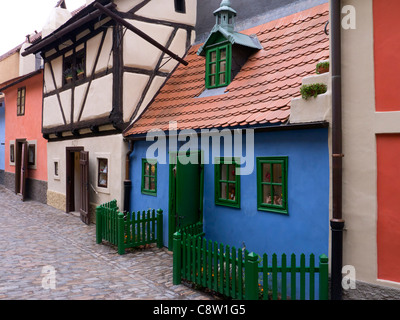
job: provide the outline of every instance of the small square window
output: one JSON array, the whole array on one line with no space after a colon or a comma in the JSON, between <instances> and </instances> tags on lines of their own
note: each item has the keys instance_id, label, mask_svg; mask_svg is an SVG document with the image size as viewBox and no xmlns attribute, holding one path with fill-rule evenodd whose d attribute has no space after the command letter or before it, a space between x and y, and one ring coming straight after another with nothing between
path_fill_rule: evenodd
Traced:
<instances>
[{"instance_id":1,"label":"small square window","mask_svg":"<svg viewBox=\"0 0 400 320\"><path fill-rule=\"evenodd\" d=\"M144 159L142 159L142 173L141 190L143 194L153 195L156 196L157 192L157 165L156 160Z\"/></svg>"},{"instance_id":2,"label":"small square window","mask_svg":"<svg viewBox=\"0 0 400 320\"><path fill-rule=\"evenodd\" d=\"M287 177L288 157L257 157L257 204L258 210L277 212L288 214L287 195Z\"/></svg>"},{"instance_id":3,"label":"small square window","mask_svg":"<svg viewBox=\"0 0 400 320\"><path fill-rule=\"evenodd\" d=\"M186 11L185 0L176 0L174 1L175 3L175 11L179 13L186 13Z\"/></svg>"},{"instance_id":4,"label":"small square window","mask_svg":"<svg viewBox=\"0 0 400 320\"><path fill-rule=\"evenodd\" d=\"M15 163L15 146L14 144L10 144L10 163Z\"/></svg>"},{"instance_id":5,"label":"small square window","mask_svg":"<svg viewBox=\"0 0 400 320\"><path fill-rule=\"evenodd\" d=\"M56 161L54 163L54 176L57 177L59 176L59 163L60 162Z\"/></svg>"},{"instance_id":6,"label":"small square window","mask_svg":"<svg viewBox=\"0 0 400 320\"><path fill-rule=\"evenodd\" d=\"M29 144L28 147L28 165L30 165L34 166L36 163L35 158L36 160L36 145Z\"/></svg>"},{"instance_id":7,"label":"small square window","mask_svg":"<svg viewBox=\"0 0 400 320\"><path fill-rule=\"evenodd\" d=\"M98 187L107 188L108 184L108 159L102 158L98 158Z\"/></svg>"},{"instance_id":8,"label":"small square window","mask_svg":"<svg viewBox=\"0 0 400 320\"><path fill-rule=\"evenodd\" d=\"M218 205L222 205L240 208L240 176L238 173L239 167L240 167L238 159L226 158L216 158L215 171L215 203Z\"/></svg>"}]
</instances>

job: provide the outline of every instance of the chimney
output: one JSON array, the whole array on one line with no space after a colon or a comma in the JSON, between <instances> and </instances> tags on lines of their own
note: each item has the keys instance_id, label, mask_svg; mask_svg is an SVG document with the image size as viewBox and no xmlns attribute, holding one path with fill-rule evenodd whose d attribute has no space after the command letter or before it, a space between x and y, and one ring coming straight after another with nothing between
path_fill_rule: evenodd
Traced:
<instances>
[{"instance_id":1,"label":"chimney","mask_svg":"<svg viewBox=\"0 0 400 320\"><path fill-rule=\"evenodd\" d=\"M72 17L72 15L68 10L65 5L65 1L59 1L59 2L55 8L53 8L50 14L46 23L43 27L42 32L42 38L44 38L56 30L65 23Z\"/></svg>"}]
</instances>

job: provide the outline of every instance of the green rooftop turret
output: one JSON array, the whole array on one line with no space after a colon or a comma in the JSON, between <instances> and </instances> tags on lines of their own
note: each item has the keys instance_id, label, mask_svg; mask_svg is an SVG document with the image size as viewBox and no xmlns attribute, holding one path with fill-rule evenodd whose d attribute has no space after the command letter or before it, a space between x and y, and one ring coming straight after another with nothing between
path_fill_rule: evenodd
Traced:
<instances>
[{"instance_id":1,"label":"green rooftop turret","mask_svg":"<svg viewBox=\"0 0 400 320\"><path fill-rule=\"evenodd\" d=\"M237 13L231 6L230 0L222 0L220 6L217 10L214 11L214 15L216 16L216 25L217 25L226 30L229 32L234 32L235 18L237 14Z\"/></svg>"}]
</instances>

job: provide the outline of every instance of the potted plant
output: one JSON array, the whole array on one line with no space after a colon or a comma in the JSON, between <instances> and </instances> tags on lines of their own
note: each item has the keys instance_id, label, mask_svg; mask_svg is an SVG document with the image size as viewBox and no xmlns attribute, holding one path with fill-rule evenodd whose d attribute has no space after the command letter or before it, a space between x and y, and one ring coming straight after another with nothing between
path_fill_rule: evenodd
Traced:
<instances>
[{"instance_id":1,"label":"potted plant","mask_svg":"<svg viewBox=\"0 0 400 320\"><path fill-rule=\"evenodd\" d=\"M84 76L84 72L83 68L81 64L80 63L77 67L77 75L78 79L82 79Z\"/></svg>"},{"instance_id":2,"label":"potted plant","mask_svg":"<svg viewBox=\"0 0 400 320\"><path fill-rule=\"evenodd\" d=\"M321 74L329 72L329 61L324 61L317 63L316 68L316 72L317 74Z\"/></svg>"},{"instance_id":3,"label":"potted plant","mask_svg":"<svg viewBox=\"0 0 400 320\"><path fill-rule=\"evenodd\" d=\"M69 68L64 71L64 76L66 83L70 83L72 80L72 70Z\"/></svg>"},{"instance_id":4,"label":"potted plant","mask_svg":"<svg viewBox=\"0 0 400 320\"><path fill-rule=\"evenodd\" d=\"M325 84L321 83L314 83L316 84L303 85L301 86L300 91L301 94L303 99L307 100L308 99L311 97L317 97L318 94L321 94L326 93L327 89L327 87Z\"/></svg>"}]
</instances>

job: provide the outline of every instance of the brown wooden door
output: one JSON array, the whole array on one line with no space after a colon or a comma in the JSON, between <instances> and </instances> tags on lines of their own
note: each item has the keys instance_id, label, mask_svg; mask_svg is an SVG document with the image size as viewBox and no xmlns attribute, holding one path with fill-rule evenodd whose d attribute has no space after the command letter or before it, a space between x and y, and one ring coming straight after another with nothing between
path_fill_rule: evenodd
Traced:
<instances>
[{"instance_id":1,"label":"brown wooden door","mask_svg":"<svg viewBox=\"0 0 400 320\"><path fill-rule=\"evenodd\" d=\"M22 200L25 201L26 197L26 180L28 172L28 143L25 141L22 145L21 163L20 186L20 192L22 196Z\"/></svg>"},{"instance_id":2,"label":"brown wooden door","mask_svg":"<svg viewBox=\"0 0 400 320\"><path fill-rule=\"evenodd\" d=\"M80 154L81 177L81 200L80 213L81 219L84 223L89 224L90 224L90 220L89 199L89 152L85 151L81 151Z\"/></svg>"}]
</instances>

